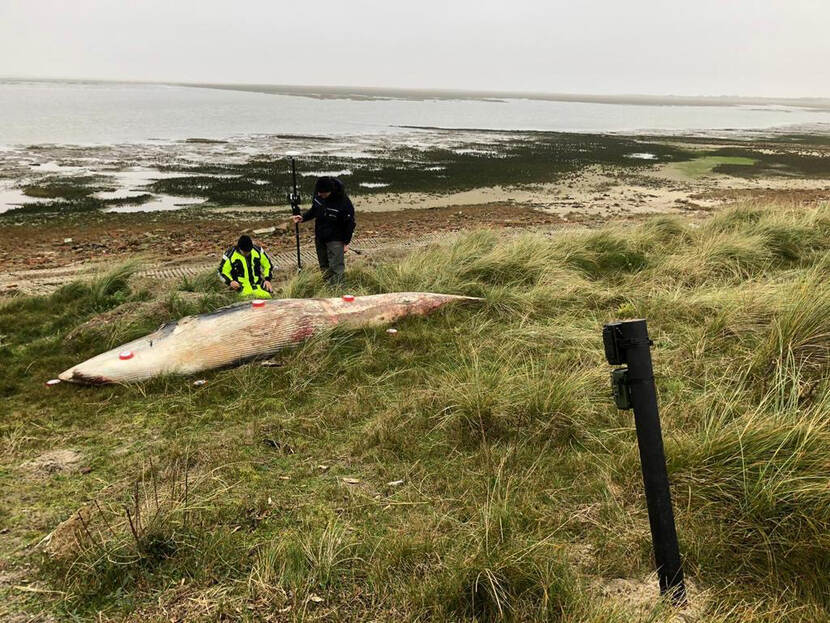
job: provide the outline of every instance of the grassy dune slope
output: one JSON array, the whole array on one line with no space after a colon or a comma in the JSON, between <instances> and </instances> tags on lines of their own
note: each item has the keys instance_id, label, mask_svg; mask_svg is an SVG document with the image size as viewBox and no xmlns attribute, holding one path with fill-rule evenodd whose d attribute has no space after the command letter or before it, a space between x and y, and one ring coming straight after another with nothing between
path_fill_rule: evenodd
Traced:
<instances>
[{"instance_id":1,"label":"grassy dune slope","mask_svg":"<svg viewBox=\"0 0 830 623\"><path fill-rule=\"evenodd\" d=\"M189 379L169 378L127 388L44 387L43 381L80 359L152 329L163 319L216 307L226 300L208 275L160 298L129 283L126 270L91 284L73 284L48 297L14 299L0 306L3 411L0 427L0 511L3 612L47 612L58 618L152 620L509 620L597 621L666 620L671 614L659 606L642 607L638 592L653 585L650 541L631 413L613 410L600 337L600 326L611 319L646 317L649 321L677 521L696 617L706 621L828 620L830 571L830 208L749 205L718 214L700 225L657 217L638 227L503 240L488 232L472 233L454 244L418 252L398 262L354 269L349 278L354 293L429 290L482 296L487 302L401 322L394 336L381 329L334 332L284 356L282 367L249 366L209 374L200 388ZM284 285L283 296L326 295L319 277L311 271Z\"/></svg>"}]
</instances>

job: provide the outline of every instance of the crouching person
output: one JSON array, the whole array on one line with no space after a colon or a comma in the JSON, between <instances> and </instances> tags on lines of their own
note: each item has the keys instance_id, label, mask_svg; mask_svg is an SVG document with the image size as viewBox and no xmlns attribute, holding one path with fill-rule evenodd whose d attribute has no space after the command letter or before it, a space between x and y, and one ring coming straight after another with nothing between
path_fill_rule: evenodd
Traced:
<instances>
[{"instance_id":1,"label":"crouching person","mask_svg":"<svg viewBox=\"0 0 830 623\"><path fill-rule=\"evenodd\" d=\"M273 291L271 283L272 271L272 263L270 258L263 248L254 244L249 236L244 235L239 238L236 246L229 248L223 255L218 269L218 273L223 282L230 288L238 292L241 297L270 298Z\"/></svg>"}]
</instances>

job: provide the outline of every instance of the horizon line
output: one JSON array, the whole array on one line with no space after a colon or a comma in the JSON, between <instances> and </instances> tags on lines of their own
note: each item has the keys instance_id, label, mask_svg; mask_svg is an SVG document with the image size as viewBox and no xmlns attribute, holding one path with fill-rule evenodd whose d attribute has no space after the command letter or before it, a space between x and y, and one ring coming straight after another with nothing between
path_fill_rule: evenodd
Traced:
<instances>
[{"instance_id":1,"label":"horizon line","mask_svg":"<svg viewBox=\"0 0 830 623\"><path fill-rule=\"evenodd\" d=\"M261 82L217 82L102 78L5 75L0 77L0 81L26 81L162 85L290 95L320 98L348 97L348 92L369 99L383 99L383 95L405 96L409 99L529 99L591 103L640 104L652 103L700 105L712 104L725 105L734 105L760 103L821 103L820 108L830 108L830 96L773 96L726 94L700 94L690 95L646 93L615 93L611 94L558 91L533 91L513 89L506 90L487 88L466 88L391 86L288 84Z\"/></svg>"}]
</instances>

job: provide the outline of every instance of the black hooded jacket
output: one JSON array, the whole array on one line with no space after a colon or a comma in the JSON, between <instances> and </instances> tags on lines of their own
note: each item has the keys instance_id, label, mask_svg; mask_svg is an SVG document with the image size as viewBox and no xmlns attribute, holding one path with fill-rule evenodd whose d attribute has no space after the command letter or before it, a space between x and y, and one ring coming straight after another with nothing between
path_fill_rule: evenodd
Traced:
<instances>
[{"instance_id":1,"label":"black hooded jacket","mask_svg":"<svg viewBox=\"0 0 830 623\"><path fill-rule=\"evenodd\" d=\"M338 241L349 244L355 227L354 207L345 192L345 188L342 182L336 178L330 178L335 188L328 197L324 199L316 196L316 188L311 208L301 215L304 222L315 218L315 236L317 240L324 243Z\"/></svg>"}]
</instances>

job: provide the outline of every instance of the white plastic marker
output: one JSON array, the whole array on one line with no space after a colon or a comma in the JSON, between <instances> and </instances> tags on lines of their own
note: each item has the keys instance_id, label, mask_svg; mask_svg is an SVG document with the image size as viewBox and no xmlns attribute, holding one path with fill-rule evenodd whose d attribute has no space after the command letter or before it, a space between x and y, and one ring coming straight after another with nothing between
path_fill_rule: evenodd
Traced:
<instances>
[{"instance_id":1,"label":"white plastic marker","mask_svg":"<svg viewBox=\"0 0 830 623\"><path fill-rule=\"evenodd\" d=\"M45 382L46 387L47 386L53 386L58 384L62 381L59 379L51 379Z\"/></svg>"},{"instance_id":2,"label":"white plastic marker","mask_svg":"<svg viewBox=\"0 0 830 623\"><path fill-rule=\"evenodd\" d=\"M393 328L388 328L386 331L386 333L391 334L395 334L399 331L397 329Z\"/></svg>"},{"instance_id":3,"label":"white plastic marker","mask_svg":"<svg viewBox=\"0 0 830 623\"><path fill-rule=\"evenodd\" d=\"M194 387L195 386L200 386L205 385L207 381L204 379L200 379L193 382Z\"/></svg>"}]
</instances>

